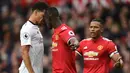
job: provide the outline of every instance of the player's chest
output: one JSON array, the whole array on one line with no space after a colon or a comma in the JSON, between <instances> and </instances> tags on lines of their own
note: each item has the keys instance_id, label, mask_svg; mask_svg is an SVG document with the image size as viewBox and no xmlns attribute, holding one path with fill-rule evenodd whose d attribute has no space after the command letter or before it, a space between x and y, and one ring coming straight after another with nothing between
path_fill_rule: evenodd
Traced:
<instances>
[{"instance_id":1,"label":"player's chest","mask_svg":"<svg viewBox=\"0 0 130 73\"><path fill-rule=\"evenodd\" d=\"M104 44L100 43L92 43L90 44L84 44L82 48L83 52L83 56L90 57L99 57L105 55L106 55L107 51L107 44L102 43Z\"/></svg>"},{"instance_id":2,"label":"player's chest","mask_svg":"<svg viewBox=\"0 0 130 73\"><path fill-rule=\"evenodd\" d=\"M52 37L52 41L56 41L55 42L60 40L60 36L57 34L53 34Z\"/></svg>"},{"instance_id":3,"label":"player's chest","mask_svg":"<svg viewBox=\"0 0 130 73\"><path fill-rule=\"evenodd\" d=\"M57 48L59 44L58 42L59 40L59 35L57 34L53 34L52 37L52 48L51 46L52 50L52 51L56 48L57 51L58 49Z\"/></svg>"},{"instance_id":4,"label":"player's chest","mask_svg":"<svg viewBox=\"0 0 130 73\"><path fill-rule=\"evenodd\" d=\"M36 41L43 42L43 37L40 31L39 30L35 30L33 34L33 36L32 40Z\"/></svg>"}]
</instances>

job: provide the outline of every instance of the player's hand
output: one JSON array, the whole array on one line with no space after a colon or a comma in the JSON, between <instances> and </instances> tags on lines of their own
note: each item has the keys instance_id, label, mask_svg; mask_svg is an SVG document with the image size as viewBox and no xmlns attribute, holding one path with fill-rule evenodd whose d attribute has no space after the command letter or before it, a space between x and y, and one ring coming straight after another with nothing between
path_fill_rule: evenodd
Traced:
<instances>
[{"instance_id":1,"label":"player's hand","mask_svg":"<svg viewBox=\"0 0 130 73\"><path fill-rule=\"evenodd\" d=\"M71 48L72 51L75 51L78 47L80 45L72 45Z\"/></svg>"},{"instance_id":2,"label":"player's hand","mask_svg":"<svg viewBox=\"0 0 130 73\"><path fill-rule=\"evenodd\" d=\"M78 40L74 37L70 38L70 40L68 42L69 47L70 46L72 51L76 50L79 46L79 44Z\"/></svg>"},{"instance_id":3,"label":"player's hand","mask_svg":"<svg viewBox=\"0 0 130 73\"><path fill-rule=\"evenodd\" d=\"M122 59L119 59L114 65L114 67L119 68L123 68L123 63Z\"/></svg>"}]
</instances>

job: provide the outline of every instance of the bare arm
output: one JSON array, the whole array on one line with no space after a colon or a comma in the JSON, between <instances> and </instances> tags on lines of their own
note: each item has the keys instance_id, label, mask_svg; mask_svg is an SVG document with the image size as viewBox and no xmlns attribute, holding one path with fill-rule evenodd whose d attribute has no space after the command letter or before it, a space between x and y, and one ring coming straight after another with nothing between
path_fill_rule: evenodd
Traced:
<instances>
[{"instance_id":1,"label":"bare arm","mask_svg":"<svg viewBox=\"0 0 130 73\"><path fill-rule=\"evenodd\" d=\"M68 42L67 44L70 46L73 51L77 49L79 47L79 43L76 37L71 37Z\"/></svg>"},{"instance_id":2,"label":"bare arm","mask_svg":"<svg viewBox=\"0 0 130 73\"><path fill-rule=\"evenodd\" d=\"M24 61L26 67L29 72L30 73L34 73L34 71L31 65L30 57L29 54L29 50L30 46L28 45L24 45L26 46L22 46L22 51L21 49L22 55L22 57Z\"/></svg>"},{"instance_id":3,"label":"bare arm","mask_svg":"<svg viewBox=\"0 0 130 73\"><path fill-rule=\"evenodd\" d=\"M115 54L111 57L112 59L115 63L115 65L114 66L118 68L122 68L123 66L123 61L120 55L118 54L120 53L117 53Z\"/></svg>"}]
</instances>

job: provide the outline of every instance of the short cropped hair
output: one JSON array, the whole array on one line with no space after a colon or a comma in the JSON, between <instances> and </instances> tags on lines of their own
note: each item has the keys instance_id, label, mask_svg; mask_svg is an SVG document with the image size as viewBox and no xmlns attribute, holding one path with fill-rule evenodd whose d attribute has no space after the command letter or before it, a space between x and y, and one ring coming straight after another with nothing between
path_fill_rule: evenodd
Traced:
<instances>
[{"instance_id":1,"label":"short cropped hair","mask_svg":"<svg viewBox=\"0 0 130 73\"><path fill-rule=\"evenodd\" d=\"M57 9L58 8L52 7L51 7L47 9L47 13L49 17L59 17L60 15Z\"/></svg>"},{"instance_id":2,"label":"short cropped hair","mask_svg":"<svg viewBox=\"0 0 130 73\"><path fill-rule=\"evenodd\" d=\"M47 4L43 2L39 2L35 3L32 7L32 13L35 9L36 10L42 11L45 10L49 7L48 4Z\"/></svg>"},{"instance_id":3,"label":"short cropped hair","mask_svg":"<svg viewBox=\"0 0 130 73\"><path fill-rule=\"evenodd\" d=\"M96 21L100 23L102 26L104 24L103 20L99 18L96 18L91 21Z\"/></svg>"}]
</instances>

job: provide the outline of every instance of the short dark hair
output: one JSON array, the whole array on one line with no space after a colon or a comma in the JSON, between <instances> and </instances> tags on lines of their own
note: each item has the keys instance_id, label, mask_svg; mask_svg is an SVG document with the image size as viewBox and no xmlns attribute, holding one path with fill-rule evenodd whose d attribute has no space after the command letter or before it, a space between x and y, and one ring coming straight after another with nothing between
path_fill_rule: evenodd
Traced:
<instances>
[{"instance_id":1,"label":"short dark hair","mask_svg":"<svg viewBox=\"0 0 130 73\"><path fill-rule=\"evenodd\" d=\"M59 17L60 15L57 9L58 8L53 7L49 7L47 10L47 13L49 17Z\"/></svg>"},{"instance_id":2,"label":"short dark hair","mask_svg":"<svg viewBox=\"0 0 130 73\"><path fill-rule=\"evenodd\" d=\"M45 10L49 7L48 4L47 4L43 2L39 2L35 3L32 7L32 11L37 10L41 11Z\"/></svg>"},{"instance_id":3,"label":"short dark hair","mask_svg":"<svg viewBox=\"0 0 130 73\"><path fill-rule=\"evenodd\" d=\"M102 26L104 24L103 20L99 18L96 18L91 21L96 21L100 23Z\"/></svg>"}]
</instances>

